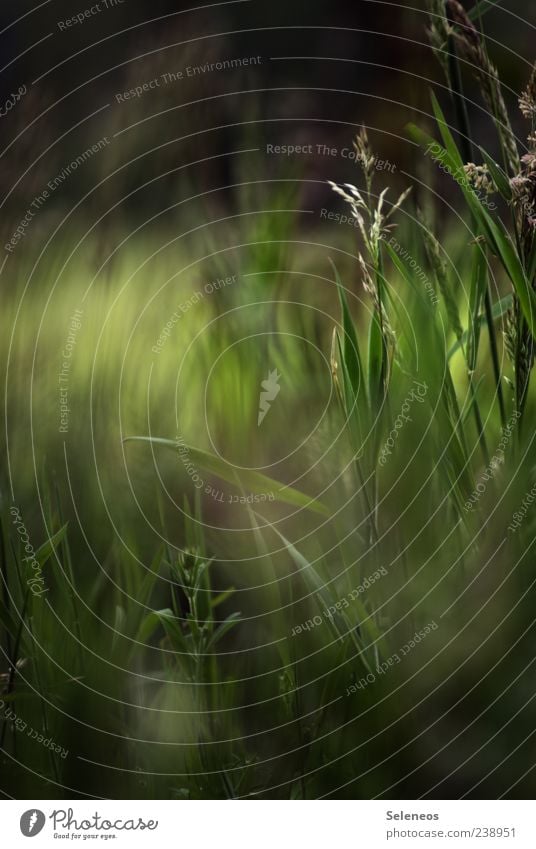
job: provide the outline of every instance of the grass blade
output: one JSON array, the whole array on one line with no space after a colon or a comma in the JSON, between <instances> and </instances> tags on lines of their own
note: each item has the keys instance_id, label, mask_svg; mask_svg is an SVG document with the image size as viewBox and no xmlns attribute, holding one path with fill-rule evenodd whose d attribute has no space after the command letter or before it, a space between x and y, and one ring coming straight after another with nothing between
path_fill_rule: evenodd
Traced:
<instances>
[{"instance_id":1,"label":"grass blade","mask_svg":"<svg viewBox=\"0 0 536 849\"><path fill-rule=\"evenodd\" d=\"M321 502L308 496L297 490L260 473L241 469L239 475L233 466L220 458L205 451L188 445L184 445L176 440L153 437L136 436L124 438L123 442L143 442L162 447L178 452L179 448L184 448L193 462L205 471L213 474L236 487L238 478L244 487L254 494L273 494L276 500L326 516L330 515L328 508Z\"/></svg>"}]
</instances>

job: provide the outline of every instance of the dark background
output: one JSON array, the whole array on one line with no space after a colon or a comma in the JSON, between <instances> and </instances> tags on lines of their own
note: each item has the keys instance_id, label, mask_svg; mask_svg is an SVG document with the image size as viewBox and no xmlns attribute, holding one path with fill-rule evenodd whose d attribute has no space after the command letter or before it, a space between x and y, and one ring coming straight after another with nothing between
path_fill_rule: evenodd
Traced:
<instances>
[{"instance_id":1,"label":"dark background","mask_svg":"<svg viewBox=\"0 0 536 849\"><path fill-rule=\"evenodd\" d=\"M317 141L342 146L348 144L356 126L363 121L371 130L377 152L411 171L413 152L405 139L405 123L429 113L429 85L443 84L442 74L428 45L426 4L407 5L369 0L350 2L319 0L309 4L280 0L224 3L192 10L193 3L125 1L62 33L56 23L94 5L87 0L74 3L54 0L42 4L4 3L0 11L3 69L0 79L0 102L25 83L30 90L23 103L1 125L0 188L10 191L14 175L29 171L8 199L19 207L43 182L39 164L47 175L64 166L64 149L82 150L101 136L161 110L167 111L122 139L138 155L168 138L224 125L224 129L208 132L182 145L180 153L160 152L156 164L151 156L144 158L144 173L159 172L169 155L171 165L201 149L207 157L233 148L247 137L257 142ZM516 116L515 97L529 76L534 27L521 19L526 10L524 2L509 2L507 12L499 8L484 16L492 56L500 69L508 105ZM206 74L118 108L114 95L166 71L220 59L262 55L262 64L245 71ZM205 184L230 183L234 165L224 156L207 166L198 179ZM476 106L470 115L476 135L486 132L486 115ZM480 105L480 98L469 76L465 87L468 97ZM138 184L139 172L132 168L125 187ZM79 196L80 182L71 179L66 191ZM263 171L280 170L282 163L263 163ZM99 119L86 117L111 102ZM150 206L154 201L149 194L135 203ZM81 181L95 179L90 169L85 169ZM317 57L270 61L270 57ZM58 193L53 203L67 200L65 193ZM174 190L173 181L158 191ZM67 132L63 144L57 137Z\"/></svg>"}]
</instances>

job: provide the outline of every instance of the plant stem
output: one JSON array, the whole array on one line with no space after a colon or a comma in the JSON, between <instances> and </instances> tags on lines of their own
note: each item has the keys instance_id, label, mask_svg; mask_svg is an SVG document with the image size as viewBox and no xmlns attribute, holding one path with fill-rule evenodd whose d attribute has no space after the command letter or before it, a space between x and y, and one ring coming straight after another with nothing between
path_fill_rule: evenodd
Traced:
<instances>
[{"instance_id":1,"label":"plant stem","mask_svg":"<svg viewBox=\"0 0 536 849\"><path fill-rule=\"evenodd\" d=\"M454 40L451 35L448 46L449 66L451 78L451 90L457 118L458 127L461 134L461 145L464 157L467 163L473 161L473 150L468 113L463 93L459 63ZM484 298L486 321L488 328L491 355L496 387L497 398L503 429L506 425L506 418L498 353L492 310L492 305L488 282Z\"/></svg>"}]
</instances>

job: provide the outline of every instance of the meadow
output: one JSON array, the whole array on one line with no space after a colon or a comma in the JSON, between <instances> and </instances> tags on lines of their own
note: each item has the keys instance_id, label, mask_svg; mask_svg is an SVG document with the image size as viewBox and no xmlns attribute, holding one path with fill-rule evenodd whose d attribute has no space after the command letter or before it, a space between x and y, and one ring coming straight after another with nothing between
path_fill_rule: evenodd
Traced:
<instances>
[{"instance_id":1,"label":"meadow","mask_svg":"<svg viewBox=\"0 0 536 849\"><path fill-rule=\"evenodd\" d=\"M443 77L428 98L428 115L416 115L401 129L416 167L400 175L381 150L381 134L360 127L348 132L345 157L319 156L323 180L308 180L300 155L270 159L270 178L256 172L258 150L267 148L261 127L241 129L240 146L254 160L237 158L231 187L204 188L197 178L199 163L159 175L130 173L116 194L137 208L136 191L150 191L153 207L133 223L115 209L116 146L103 144L84 164L102 190L102 209L74 205L60 216L45 197L14 240L21 213L5 224L1 358L5 391L4 464L1 488L1 790L6 798L88 798L198 799L231 798L525 798L533 796L534 669L534 386L532 381L536 270L536 75L528 73L519 104L525 135L517 137L483 33L488 4L476 3L469 18L458 3L430 0L429 38ZM490 124L483 139L470 130L483 109ZM462 85L478 86L479 106L465 100ZM100 138L112 138L119 125L102 124ZM44 177L29 197L43 198Z\"/></svg>"}]
</instances>

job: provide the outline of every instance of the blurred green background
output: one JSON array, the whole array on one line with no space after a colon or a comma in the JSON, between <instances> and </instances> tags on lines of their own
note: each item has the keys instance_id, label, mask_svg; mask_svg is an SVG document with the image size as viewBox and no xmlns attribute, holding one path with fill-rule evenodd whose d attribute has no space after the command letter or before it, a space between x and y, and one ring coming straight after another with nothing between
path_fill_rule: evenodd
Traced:
<instances>
[{"instance_id":1,"label":"blurred green background","mask_svg":"<svg viewBox=\"0 0 536 849\"><path fill-rule=\"evenodd\" d=\"M477 484L483 469L464 362L443 304L437 316L391 262L386 269L396 344L387 405L396 417L416 379L428 387L425 405L415 403L385 469L374 469L374 452L390 432L384 418L373 419L362 442L364 481L356 474L355 451L337 396L331 334L342 325L332 260L339 271L364 351L373 303L362 285L357 227L326 219L323 210L349 214L326 181L362 183L358 167L340 154L364 122L375 154L395 167L375 174L374 198L387 187L389 204L410 184L414 192L396 215L396 237L431 275L415 207L424 208L446 258L448 282L466 328L474 235L456 189L408 139L408 121L431 128L429 85L453 113L428 44L424 12L373 2L315 4L315 9L252 2L188 12L168 3L152 4L150 25L145 5L131 1L64 34L56 22L75 13L71 4L53 3L1 33L13 62L4 78L5 94L26 82L29 91L5 121L1 172L2 244L7 243L33 202L70 163L102 138L110 141L51 192L2 267L2 356L5 414L2 489L2 794L18 798L260 798L525 796L533 792L533 518L506 539L508 524L532 482L534 398L529 396L523 425L508 448L508 461L487 486L474 511L460 519L453 496L459 468L443 393L448 366L459 405L468 479ZM526 137L514 100L530 73L531 28L513 15L528 13L520 2L485 17L491 53L500 66L516 134ZM116 95L178 68L261 54L264 61L253 69L204 74L118 104ZM477 370L479 403L491 453L502 436L487 337L483 330ZM231 482L195 463L199 487L176 450L124 438L151 435L219 454L237 474ZM284 498L246 503L253 469L324 504L325 514L287 504ZM18 506L46 581L47 595L33 598L9 506ZM475 138L496 156L492 126L468 77L469 112ZM257 424L261 382L277 368L281 388L260 428ZM351 601L340 622L322 614L382 568L387 573ZM384 674L373 673L433 621L438 626ZM490 257L490 285L496 302L510 290L496 258ZM498 324L501 366L510 415L512 369L502 344L503 317ZM268 155L266 145L313 145L313 154ZM31 728L69 751L65 759L31 738ZM365 496L374 489L377 504L374 534ZM44 46L20 52L50 31ZM313 619L314 626L294 637L293 629ZM337 154L318 154L316 144L336 148ZM346 696L369 673L373 681ZM61 398L68 398L67 418L61 418Z\"/></svg>"}]
</instances>

